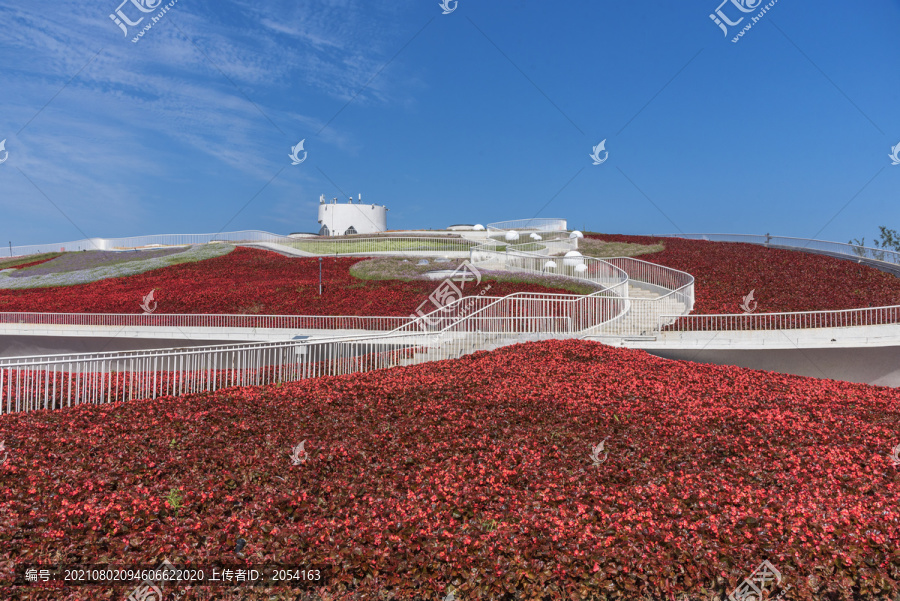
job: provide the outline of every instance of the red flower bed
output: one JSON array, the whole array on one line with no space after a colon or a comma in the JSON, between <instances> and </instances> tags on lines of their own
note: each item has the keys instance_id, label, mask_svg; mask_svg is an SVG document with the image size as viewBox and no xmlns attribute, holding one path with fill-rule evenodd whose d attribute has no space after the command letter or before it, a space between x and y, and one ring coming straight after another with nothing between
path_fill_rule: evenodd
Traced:
<instances>
[{"instance_id":1,"label":"red flower bed","mask_svg":"<svg viewBox=\"0 0 900 601\"><path fill-rule=\"evenodd\" d=\"M766 248L759 245L666 238L601 234L588 237L611 242L626 242L644 244L665 244L665 251L636 257L687 272L694 276L696 301L693 313L702 314L741 313L742 298L753 289L758 312L782 312L849 309L895 305L900 304L900 278L851 261L796 251Z\"/></svg>"},{"instance_id":2,"label":"red flower bed","mask_svg":"<svg viewBox=\"0 0 900 601\"><path fill-rule=\"evenodd\" d=\"M88 284L61 287L19 290L0 290L0 312L114 313L142 313L141 300L153 289L158 313L200 314L338 315L369 315L408 316L440 286L440 281L364 281L349 275L350 267L365 258L325 258L322 263L324 294L318 295L319 261L315 258L290 258L268 251L240 247L225 256L168 267L133 276L102 280ZM572 294L564 290L533 285L483 280L491 284L488 296L504 296L517 292L531 292ZM430 312L436 308L429 303L421 310Z\"/></svg>"},{"instance_id":3,"label":"red flower bed","mask_svg":"<svg viewBox=\"0 0 900 601\"><path fill-rule=\"evenodd\" d=\"M0 269L21 269L45 263L57 258L58 255L34 261L5 267L0 263Z\"/></svg>"},{"instance_id":4,"label":"red flower bed","mask_svg":"<svg viewBox=\"0 0 900 601\"><path fill-rule=\"evenodd\" d=\"M882 599L900 593L900 473L889 458L900 428L897 390L726 367L662 360L640 352L585 342L555 341L512 346L451 361L260 388L241 388L184 397L10 415L0 418L0 436L9 458L0 466L0 599L40 599L35 586L8 587L15 566L38 561L64 564L114 562L127 565L273 564L281 562L324 569L330 592L357 591L358 598L441 599L454 587L458 599L582 599L592 592L608 599L723 599L766 559L781 572L787 599ZM122 599L132 587L75 587L60 590L52 599ZM293 465L290 450L305 439L305 462ZM270 599L272 594L243 589L241 599ZM605 451L596 465L588 454L605 439ZM198 589L165 589L197 600ZM175 488L183 506L164 499Z\"/></svg>"}]
</instances>

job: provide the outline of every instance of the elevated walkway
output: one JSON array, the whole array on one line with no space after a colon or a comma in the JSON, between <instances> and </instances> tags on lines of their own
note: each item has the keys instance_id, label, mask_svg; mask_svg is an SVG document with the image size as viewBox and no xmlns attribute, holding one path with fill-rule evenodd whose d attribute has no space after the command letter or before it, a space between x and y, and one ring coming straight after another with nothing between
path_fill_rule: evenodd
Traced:
<instances>
[{"instance_id":1,"label":"elevated walkway","mask_svg":"<svg viewBox=\"0 0 900 601\"><path fill-rule=\"evenodd\" d=\"M641 340L623 340L622 346L647 350L679 349L684 350L728 350L807 349L822 348L843 349L870 347L900 346L900 323L886 325L866 325L842 327L811 328L735 331L663 331Z\"/></svg>"},{"instance_id":2,"label":"elevated walkway","mask_svg":"<svg viewBox=\"0 0 900 601\"><path fill-rule=\"evenodd\" d=\"M289 340L297 336L320 338L340 336L360 336L385 334L385 330L345 329L282 328L201 327L181 326L119 326L28 324L0 324L0 336L82 337L144 339L166 339L211 340L245 342L265 342Z\"/></svg>"},{"instance_id":3,"label":"elevated walkway","mask_svg":"<svg viewBox=\"0 0 900 601\"><path fill-rule=\"evenodd\" d=\"M660 315L669 313L678 314L687 314L687 307L685 303L673 298L666 298L662 292L629 281L628 296L622 300L627 303L626 309L621 317L594 327L581 333L580 337L594 339L605 343L618 345L625 340L632 340L656 337Z\"/></svg>"}]
</instances>

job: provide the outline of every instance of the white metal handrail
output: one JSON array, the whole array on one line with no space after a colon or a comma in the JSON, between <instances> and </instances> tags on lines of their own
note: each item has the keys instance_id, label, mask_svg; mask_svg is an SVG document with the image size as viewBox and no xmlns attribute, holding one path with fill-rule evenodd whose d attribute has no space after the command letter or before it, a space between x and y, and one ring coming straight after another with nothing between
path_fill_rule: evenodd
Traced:
<instances>
[{"instance_id":1,"label":"white metal handrail","mask_svg":"<svg viewBox=\"0 0 900 601\"><path fill-rule=\"evenodd\" d=\"M603 260L627 273L628 280L633 283L642 283L656 289L662 293L659 299L653 299L661 303L670 298L685 305L685 311L689 313L694 307L694 288L695 280L692 275L682 271L630 257L616 257Z\"/></svg>"},{"instance_id":2,"label":"white metal handrail","mask_svg":"<svg viewBox=\"0 0 900 601\"><path fill-rule=\"evenodd\" d=\"M589 281L602 286L601 291L584 297L578 297L572 306L583 309L581 313L573 316L573 331L592 335L634 336L654 333L658 315L679 310L689 311L693 304L693 277L688 274L663 266L631 258L599 259L588 257L563 257L550 260L544 255L512 250L501 251L485 246L472 249L473 261L500 263L504 269L547 273L552 262L554 272L567 277ZM649 283L662 293L659 298L652 299L627 297L631 281Z\"/></svg>"},{"instance_id":3,"label":"white metal handrail","mask_svg":"<svg viewBox=\"0 0 900 601\"><path fill-rule=\"evenodd\" d=\"M153 350L0 359L0 413L41 409L53 409L80 403L97 403L211 391L230 386L258 385L325 375L335 375L450 358L520 340L523 334L529 339L570 337L582 326L572 321L572 312L558 314L558 309L589 302L600 316L606 303L606 316L616 312L617 297L521 294L491 299L476 297L484 306L472 316L464 316L438 332L394 332L378 335L336 337L296 341ZM586 312L582 306L579 311L584 319Z\"/></svg>"},{"instance_id":4,"label":"white metal handrail","mask_svg":"<svg viewBox=\"0 0 900 601\"><path fill-rule=\"evenodd\" d=\"M507 231L514 230L537 231L567 231L567 220L558 218L532 218L528 219L511 220L492 223L487 224L486 229L489 231Z\"/></svg>"},{"instance_id":5,"label":"white metal handrail","mask_svg":"<svg viewBox=\"0 0 900 601\"><path fill-rule=\"evenodd\" d=\"M108 327L174 327L197 328L249 328L272 329L332 329L393 330L409 322L411 318L400 316L327 316L305 315L248 315L226 314L114 314L8 312L0 314L0 324L15 324Z\"/></svg>"},{"instance_id":6,"label":"white metal handrail","mask_svg":"<svg viewBox=\"0 0 900 601\"><path fill-rule=\"evenodd\" d=\"M410 322L410 317L388 316L320 316L270 315L196 314L93 314L10 312L0 314L0 324L132 327L261 328L294 329L357 329L379 331L395 330ZM476 251L489 254L494 258L502 256L508 268L539 274L554 274L572 278L589 280L606 288L610 288L629 279L672 288L685 281L692 282L691 276L682 272L631 258L601 260L587 257L566 263L566 259L554 259L555 269L551 271L545 267L547 256L520 252L497 253L484 245L474 247ZM579 273L574 270L582 262L589 266L587 272ZM622 290L619 296L627 296L627 291ZM678 288L669 293L678 293Z\"/></svg>"},{"instance_id":7,"label":"white metal handrail","mask_svg":"<svg viewBox=\"0 0 900 601\"><path fill-rule=\"evenodd\" d=\"M0 412L55 408L85 402L97 403L214 390L227 386L254 385L326 375L335 375L450 358L524 340L573 337L612 323L621 326L638 299L628 299L629 270L636 280L668 291L663 301L653 304L642 298L639 307L674 308L674 294L688 295L692 304L693 278L683 272L629 258L614 262L586 257L557 257L518 251L491 240L470 248L471 258L498 262L512 270L546 274L548 261L554 265L553 274L590 282L601 289L589 295L519 293L504 297L463 297L423 318L386 318L377 324L386 325L392 319L400 320L400 325L387 333L278 342L74 355L0 359ZM107 322L119 320L137 324L170 320L188 326L227 318L221 323L266 324L270 326L309 327L303 319L323 319L315 316L215 316L130 315L124 316L98 316ZM325 317L324 319L367 320L371 317ZM80 315L74 319L90 320L93 316ZM574 244L560 240L561 245Z\"/></svg>"},{"instance_id":8,"label":"white metal handrail","mask_svg":"<svg viewBox=\"0 0 900 601\"><path fill-rule=\"evenodd\" d=\"M671 237L719 242L733 242L757 244L769 247L779 247L802 250L815 250L837 255L845 256L852 259L866 259L884 262L892 264L900 264L900 253L891 250L874 248L857 245L812 239L764 235L724 234L667 234L659 237Z\"/></svg>"},{"instance_id":9,"label":"white metal handrail","mask_svg":"<svg viewBox=\"0 0 900 601\"><path fill-rule=\"evenodd\" d=\"M719 331L809 329L900 324L900 305L842 310L827 310L800 312L686 315L664 315L660 317L660 329L667 331L687 332L694 331Z\"/></svg>"},{"instance_id":10,"label":"white metal handrail","mask_svg":"<svg viewBox=\"0 0 900 601\"><path fill-rule=\"evenodd\" d=\"M587 257L553 259L556 269L567 276L590 280L603 285L609 289L609 294L600 295L619 297L614 301L604 301L605 305L616 310L603 309L592 324L588 321L580 323L586 335L626 337L631 336L650 336L657 332L660 324L665 325L669 320L660 320L660 316L677 312L690 312L694 304L694 278L688 273L630 257L598 259ZM473 257L477 252L481 258L502 263L505 268L517 270L536 271L538 264L545 265L546 256L518 251L505 252L480 247L473 250ZM631 298L629 288L638 284L659 294L658 298Z\"/></svg>"},{"instance_id":11,"label":"white metal handrail","mask_svg":"<svg viewBox=\"0 0 900 601\"><path fill-rule=\"evenodd\" d=\"M625 301L620 315L609 322L618 322L616 335L646 334L653 331L658 315L670 313L680 306L689 313L694 307L694 278L688 273L657 264L630 257L622 257L598 259L589 257L552 258L554 265L553 272L570 277L589 280L611 289L617 281L626 283L616 294ZM472 249L473 261L492 261L502 264L504 268L546 273L547 257L540 254L508 250L503 252L482 246ZM661 295L657 299L629 298L629 285L643 284ZM624 325L626 313L640 314L640 318ZM582 263L587 269L583 271L577 271Z\"/></svg>"},{"instance_id":12,"label":"white metal handrail","mask_svg":"<svg viewBox=\"0 0 900 601\"><path fill-rule=\"evenodd\" d=\"M412 252L416 250L436 252L468 252L469 248L479 242L460 237L456 235L436 236L337 237L333 238L305 237L296 238L257 230L206 234L166 234L107 239L95 238L66 242L10 247L9 256L22 256L45 253L96 250L112 251L151 247L184 246L214 243L264 243L279 244L315 254L364 254L368 252Z\"/></svg>"},{"instance_id":13,"label":"white metal handrail","mask_svg":"<svg viewBox=\"0 0 900 601\"><path fill-rule=\"evenodd\" d=\"M555 338L572 336L581 329L613 316L619 312L621 302L617 296L600 297L605 290L586 297L569 295L521 293L507 297L463 297L448 307L456 316L438 332L423 332L418 324L401 326L400 330L378 335L336 337L279 343L263 343L77 355L0 359L0 412L56 408L84 402L96 403L213 390L226 386L260 384L329 374L333 375L456 357L475 351L525 339Z\"/></svg>"},{"instance_id":14,"label":"white metal handrail","mask_svg":"<svg viewBox=\"0 0 900 601\"><path fill-rule=\"evenodd\" d=\"M94 238L47 244L16 246L11 247L10 255L17 256L57 252L66 252L86 250L127 250L155 245L164 246L184 246L198 244L206 244L212 242L269 242L294 241L294 238L257 230L200 234L165 234L115 238Z\"/></svg>"},{"instance_id":15,"label":"white metal handrail","mask_svg":"<svg viewBox=\"0 0 900 601\"><path fill-rule=\"evenodd\" d=\"M616 313L605 315L603 321L591 327L585 322L585 329L591 329L590 335L630 336L649 335L655 333L659 316L677 311L690 312L694 303L694 278L690 274L664 266L628 257L601 259L585 257L553 259L555 270L566 276L592 280L610 289L610 294L603 296L617 296ZM502 263L506 269L535 271L544 269L545 257L531 253L521 252L501 252L480 247L473 250L473 257L477 253L485 260L491 260ZM656 299L630 298L629 293L630 287L637 283L646 286L660 294ZM596 271L601 265L604 272L598 275ZM623 283L620 287L615 285L616 280Z\"/></svg>"},{"instance_id":16,"label":"white metal handrail","mask_svg":"<svg viewBox=\"0 0 900 601\"><path fill-rule=\"evenodd\" d=\"M76 355L0 359L0 413L41 409L52 409L83 403L99 403L210 391L226 387L254 385L328 375L338 375L401 364L400 360L418 345L436 342L437 336L419 334L406 336L389 335L246 344Z\"/></svg>"},{"instance_id":17,"label":"white metal handrail","mask_svg":"<svg viewBox=\"0 0 900 601\"><path fill-rule=\"evenodd\" d=\"M473 265L495 263L506 269L544 275L555 275L593 282L607 288L616 284L628 282L628 276L625 271L603 259L579 256L575 257L551 257L538 253L516 250L516 246L520 245L506 246L504 250L497 250L505 246L494 243L486 243L472 248L470 258Z\"/></svg>"},{"instance_id":18,"label":"white metal handrail","mask_svg":"<svg viewBox=\"0 0 900 601\"><path fill-rule=\"evenodd\" d=\"M405 333L419 331L451 333L457 332L512 333L536 333L546 331L547 322L554 322L554 332L574 334L598 324L597 315L606 315L607 311L597 311L598 307L618 306L619 296L607 288L585 296L521 292L502 297L465 297L456 302L422 317L398 329L394 333ZM559 324L566 324L562 330L558 328Z\"/></svg>"},{"instance_id":19,"label":"white metal handrail","mask_svg":"<svg viewBox=\"0 0 900 601\"><path fill-rule=\"evenodd\" d=\"M539 240L530 240L526 239L515 244L507 244L505 251L508 253L525 253L535 255L547 255L563 253L570 251L577 250L578 246L577 242L577 238L570 238L567 236L555 236L555 231L545 235ZM495 244L493 250L497 250Z\"/></svg>"},{"instance_id":20,"label":"white metal handrail","mask_svg":"<svg viewBox=\"0 0 900 601\"><path fill-rule=\"evenodd\" d=\"M0 413L65 407L85 403L100 403L211 391L231 386L260 385L328 375L338 375L457 357L502 342L496 331L476 332L419 332L339 337L293 341L107 353L0 359ZM556 337L556 333L570 330L563 319L545 318L546 326L540 334ZM500 316L508 324L508 316Z\"/></svg>"}]
</instances>

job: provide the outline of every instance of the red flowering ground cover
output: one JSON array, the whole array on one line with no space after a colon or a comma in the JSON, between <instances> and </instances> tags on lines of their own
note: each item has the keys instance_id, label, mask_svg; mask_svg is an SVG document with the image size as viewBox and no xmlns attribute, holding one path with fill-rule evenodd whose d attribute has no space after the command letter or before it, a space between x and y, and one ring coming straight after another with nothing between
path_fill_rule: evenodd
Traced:
<instances>
[{"instance_id":1,"label":"red flowering ground cover","mask_svg":"<svg viewBox=\"0 0 900 601\"><path fill-rule=\"evenodd\" d=\"M232 252L220 257L168 267L133 276L103 280L88 284L40 289L0 290L0 312L118 313L143 313L140 302L153 289L158 313L197 314L343 315L410 315L439 287L440 281L387 281L361 280L349 275L350 266L366 258L324 258L323 263L324 294L318 295L319 261L315 258L289 258L270 251L239 247ZM537 285L483 280L482 289L490 284L489 296L504 296L517 292L570 293L564 290ZM422 310L430 311L435 309L429 302Z\"/></svg>"},{"instance_id":2,"label":"red flowering ground cover","mask_svg":"<svg viewBox=\"0 0 900 601\"><path fill-rule=\"evenodd\" d=\"M0 261L0 270L11 269L21 269L38 265L48 262L60 256L57 254L37 260L20 263L16 260Z\"/></svg>"},{"instance_id":3,"label":"red flowering ground cover","mask_svg":"<svg viewBox=\"0 0 900 601\"><path fill-rule=\"evenodd\" d=\"M0 469L0 577L0 599L124 599L131 587L68 587L43 596L34 585L8 586L13 571L27 562L157 565L167 559L177 566L220 563L263 566L277 561L324 569L330 598L387 599L443 599L452 588L456 599L678 599L723 599L766 559L781 572L785 600L886 599L900 592L900 472L888 456L899 441L898 391L892 389L655 358L642 352L575 340L525 344L419 366L183 397L2 416L0 430L8 455ZM284 592L241 589L240 599L293 598ZM166 588L186 600L206 598L202 588ZM305 461L293 465L290 449L305 439ZM588 454L601 440L605 447L596 464ZM223 599L229 587L219 586L214 598Z\"/></svg>"},{"instance_id":4,"label":"red flowering ground cover","mask_svg":"<svg viewBox=\"0 0 900 601\"><path fill-rule=\"evenodd\" d=\"M693 313L701 314L742 313L740 305L745 295L754 289L759 313L849 309L900 304L900 278L851 261L796 251L766 248L759 245L638 236L592 234L587 237L613 242L627 242L643 244L665 244L665 251L636 257L684 271L694 276L696 301Z\"/></svg>"}]
</instances>

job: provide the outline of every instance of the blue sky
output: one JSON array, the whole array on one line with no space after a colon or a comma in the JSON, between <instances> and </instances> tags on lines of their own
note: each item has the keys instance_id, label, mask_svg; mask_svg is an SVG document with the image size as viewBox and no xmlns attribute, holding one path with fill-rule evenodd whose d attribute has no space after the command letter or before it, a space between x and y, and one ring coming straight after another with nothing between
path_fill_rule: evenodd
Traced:
<instances>
[{"instance_id":1,"label":"blue sky","mask_svg":"<svg viewBox=\"0 0 900 601\"><path fill-rule=\"evenodd\" d=\"M445 16L437 0L410 2L180 0L134 44L133 37L160 9L151 12L126 35L110 18L122 1L32 3L0 0L0 134L10 155L0 167L0 242L16 245L98 237L259 229L280 233L316 230L317 198L363 194L364 201L387 205L390 228L428 228L538 216L568 218L571 227L615 233L767 233L841 241L875 237L879 224L900 229L900 169L887 157L900 140L899 0L872 0L863 7L838 1L780 0L735 43L730 40L767 4L754 0L731 0L720 9L732 21L745 17L727 36L710 18L720 1L633 3L577 0L559 4L503 0L487 3L462 0ZM605 139L609 156L602 165L592 165L591 148ZM308 160L292 166L288 153L303 138ZM120 10L134 22L143 14L130 0ZM133 0L153 8L160 0Z\"/></svg>"}]
</instances>

